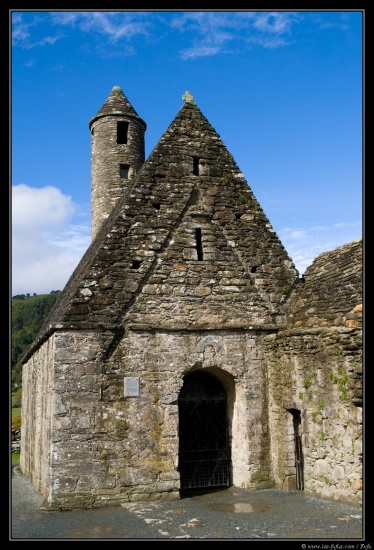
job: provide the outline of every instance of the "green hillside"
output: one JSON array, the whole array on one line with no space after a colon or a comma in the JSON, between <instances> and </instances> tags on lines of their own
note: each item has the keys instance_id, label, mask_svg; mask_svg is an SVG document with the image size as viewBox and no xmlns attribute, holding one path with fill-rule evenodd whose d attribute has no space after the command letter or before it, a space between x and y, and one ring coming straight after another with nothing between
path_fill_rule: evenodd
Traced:
<instances>
[{"instance_id":1,"label":"green hillside","mask_svg":"<svg viewBox=\"0 0 374 550\"><path fill-rule=\"evenodd\" d=\"M13 406L17 405L16 394L20 394L20 390L22 382L22 368L20 361L35 338L43 323L60 294L60 291L53 291L49 294L35 295L25 294L17 295L12 297L11 330L11 356L12 388Z\"/></svg>"}]
</instances>

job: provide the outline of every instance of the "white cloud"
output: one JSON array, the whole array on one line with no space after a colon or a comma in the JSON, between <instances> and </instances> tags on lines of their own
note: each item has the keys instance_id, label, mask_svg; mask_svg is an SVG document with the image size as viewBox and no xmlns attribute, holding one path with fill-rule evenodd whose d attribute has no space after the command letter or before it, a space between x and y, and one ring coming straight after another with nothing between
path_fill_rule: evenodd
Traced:
<instances>
[{"instance_id":1,"label":"white cloud","mask_svg":"<svg viewBox=\"0 0 374 550\"><path fill-rule=\"evenodd\" d=\"M71 218L75 211L75 209L70 196L63 195L61 191L55 187L51 186L47 186L42 188L36 188L30 187L24 184L20 184L12 187L12 215L13 231L17 231L32 227L38 231L42 230L62 227L68 218Z\"/></svg>"},{"instance_id":2,"label":"white cloud","mask_svg":"<svg viewBox=\"0 0 374 550\"><path fill-rule=\"evenodd\" d=\"M29 49L38 46L53 45L56 41L67 37L69 30L83 33L96 39L97 54L108 55L108 47L111 46L110 54L119 47L122 55L134 54L132 43L141 38L144 46L144 38L150 39L150 44L155 40L161 40L170 33L170 29L184 34L186 38L186 47L179 52L181 58L187 60L221 54L237 53L245 48L250 48L256 45L266 49L283 47L288 44L296 24L305 19L303 12L282 11L278 12L256 11L247 10L241 11L212 11L206 10L186 12L176 10L172 12L158 11L91 11L51 11L29 17L26 24L22 13L13 13L13 45ZM40 24L51 25L51 29L44 38L33 40L32 34L33 28ZM342 17L342 22L334 20L329 22L323 21L324 26L333 26L345 30L347 26ZM308 19L320 28L322 20L317 13L314 17Z\"/></svg>"},{"instance_id":3,"label":"white cloud","mask_svg":"<svg viewBox=\"0 0 374 550\"><path fill-rule=\"evenodd\" d=\"M53 46L58 40L66 38L68 27L101 39L106 38L112 45L123 40L129 40L139 35L142 36L147 35L150 22L146 20L148 12L107 12L103 11L75 12L61 12L47 12L41 15L36 13L33 17L29 17L26 24L22 13L14 13L12 17L12 38L13 46L18 46L27 49L49 45ZM39 37L37 41L33 37L33 28L42 24L45 25L52 24L47 36Z\"/></svg>"},{"instance_id":4,"label":"white cloud","mask_svg":"<svg viewBox=\"0 0 374 550\"><path fill-rule=\"evenodd\" d=\"M295 14L290 13L274 12L264 12L255 15L257 15L254 21L253 26L260 31L265 33L278 34L289 33L291 29L292 24L295 19Z\"/></svg>"},{"instance_id":5,"label":"white cloud","mask_svg":"<svg viewBox=\"0 0 374 550\"><path fill-rule=\"evenodd\" d=\"M146 35L148 27L151 24L145 20L146 12L95 12L85 12L67 13L61 12L51 13L52 20L55 25L74 26L78 27L82 32L97 34L107 37L111 43L115 43L123 39L129 39L137 35Z\"/></svg>"},{"instance_id":6,"label":"white cloud","mask_svg":"<svg viewBox=\"0 0 374 550\"><path fill-rule=\"evenodd\" d=\"M89 245L91 239L89 222L77 223L80 215L70 197L65 195L57 188L51 186L36 188L21 184L12 187L12 295L31 293L43 294L49 293L53 290L62 290L73 271ZM82 213L85 219L89 220L89 214Z\"/></svg>"},{"instance_id":7,"label":"white cloud","mask_svg":"<svg viewBox=\"0 0 374 550\"><path fill-rule=\"evenodd\" d=\"M48 45L54 45L62 36L61 34L45 36L45 37L35 41L32 38L30 30L35 27L40 23L41 18L37 15L34 16L31 22L27 23L24 22L23 17L21 13L15 13L12 17L12 42L13 46L19 46L26 49Z\"/></svg>"},{"instance_id":8,"label":"white cloud","mask_svg":"<svg viewBox=\"0 0 374 550\"><path fill-rule=\"evenodd\" d=\"M28 42L30 38L29 28L33 24L24 24L21 13L16 13L12 15L13 30L12 28L12 37L13 45L20 45Z\"/></svg>"},{"instance_id":9,"label":"white cloud","mask_svg":"<svg viewBox=\"0 0 374 550\"><path fill-rule=\"evenodd\" d=\"M277 48L286 44L283 36L290 35L293 25L301 19L300 14L289 12L270 12L236 11L226 12L201 10L192 12L118 11L46 12L45 17L35 17L26 24L21 17L13 17L13 45L31 49L36 46L52 45L58 40L66 37L69 29L89 35L98 40L97 45L103 47L103 39L107 42L105 51L108 56L108 45L121 47L122 54L134 53L130 43L140 37L155 40L160 40L169 33L171 29L184 34L186 38L186 48L179 52L182 59L192 59L226 53L236 53L246 47L251 47L255 44L265 48ZM52 24L51 31L45 37L34 42L32 38L32 28L42 22Z\"/></svg>"},{"instance_id":10,"label":"white cloud","mask_svg":"<svg viewBox=\"0 0 374 550\"><path fill-rule=\"evenodd\" d=\"M265 48L274 48L284 46L286 42L283 36L291 33L292 25L299 21L300 17L296 13L260 12L205 12L183 13L175 16L170 25L182 32L192 31L194 33L193 46L183 50L179 53L183 59L191 59L223 53L237 52L245 43L250 47L255 44Z\"/></svg>"},{"instance_id":11,"label":"white cloud","mask_svg":"<svg viewBox=\"0 0 374 550\"><path fill-rule=\"evenodd\" d=\"M215 55L218 53L222 53L221 47L215 46L201 45L196 47L184 50L180 52L181 58L186 60L187 59L194 59L198 57L205 57Z\"/></svg>"}]
</instances>

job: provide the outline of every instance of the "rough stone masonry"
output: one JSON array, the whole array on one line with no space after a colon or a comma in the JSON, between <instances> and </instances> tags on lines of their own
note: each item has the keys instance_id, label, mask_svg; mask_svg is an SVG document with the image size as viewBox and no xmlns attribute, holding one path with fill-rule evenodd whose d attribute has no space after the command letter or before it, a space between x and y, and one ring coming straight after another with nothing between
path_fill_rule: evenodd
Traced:
<instances>
[{"instance_id":1,"label":"rough stone masonry","mask_svg":"<svg viewBox=\"0 0 374 550\"><path fill-rule=\"evenodd\" d=\"M51 509L100 507L134 501L179 499L184 489L231 485L253 489L274 488L304 490L306 494L360 505L362 497L362 241L358 240L317 257L301 277L223 141L199 109L190 93L183 95L184 103L148 158L144 161L144 135L146 126L120 88L116 86L89 125L92 143L92 242L23 361L21 468Z\"/></svg>"}]
</instances>

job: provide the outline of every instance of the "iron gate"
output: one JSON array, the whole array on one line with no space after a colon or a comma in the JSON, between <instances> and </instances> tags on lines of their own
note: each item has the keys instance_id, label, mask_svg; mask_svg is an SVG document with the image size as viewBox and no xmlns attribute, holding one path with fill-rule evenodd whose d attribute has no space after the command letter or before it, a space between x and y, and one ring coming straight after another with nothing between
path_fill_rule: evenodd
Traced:
<instances>
[{"instance_id":1,"label":"iron gate","mask_svg":"<svg viewBox=\"0 0 374 550\"><path fill-rule=\"evenodd\" d=\"M296 478L296 487L299 491L304 489L303 473L303 464L302 449L302 445L301 436L295 434L294 438L295 442L295 456Z\"/></svg>"},{"instance_id":2,"label":"iron gate","mask_svg":"<svg viewBox=\"0 0 374 550\"><path fill-rule=\"evenodd\" d=\"M178 400L179 414L179 467L181 483L181 489L216 487L229 485L229 466L230 456L227 431L226 392L217 380L205 372L196 371L186 377Z\"/></svg>"},{"instance_id":3,"label":"iron gate","mask_svg":"<svg viewBox=\"0 0 374 550\"><path fill-rule=\"evenodd\" d=\"M301 419L301 411L296 409L289 409L289 411L292 415L293 419L294 437L295 458L296 480L296 486L297 490L304 490L304 466L303 461L302 442L302 438L300 433Z\"/></svg>"}]
</instances>

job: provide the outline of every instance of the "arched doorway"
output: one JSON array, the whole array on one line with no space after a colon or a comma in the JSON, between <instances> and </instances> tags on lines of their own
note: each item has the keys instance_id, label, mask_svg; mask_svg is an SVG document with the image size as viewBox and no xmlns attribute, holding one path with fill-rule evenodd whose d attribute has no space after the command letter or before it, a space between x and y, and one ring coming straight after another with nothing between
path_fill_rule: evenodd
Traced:
<instances>
[{"instance_id":1,"label":"arched doorway","mask_svg":"<svg viewBox=\"0 0 374 550\"><path fill-rule=\"evenodd\" d=\"M206 372L202 371L194 371L186 376L178 399L179 419L179 466L181 489L196 489L229 486L230 482L229 476L230 454L227 420L227 399L225 389L218 380Z\"/></svg>"}]
</instances>

